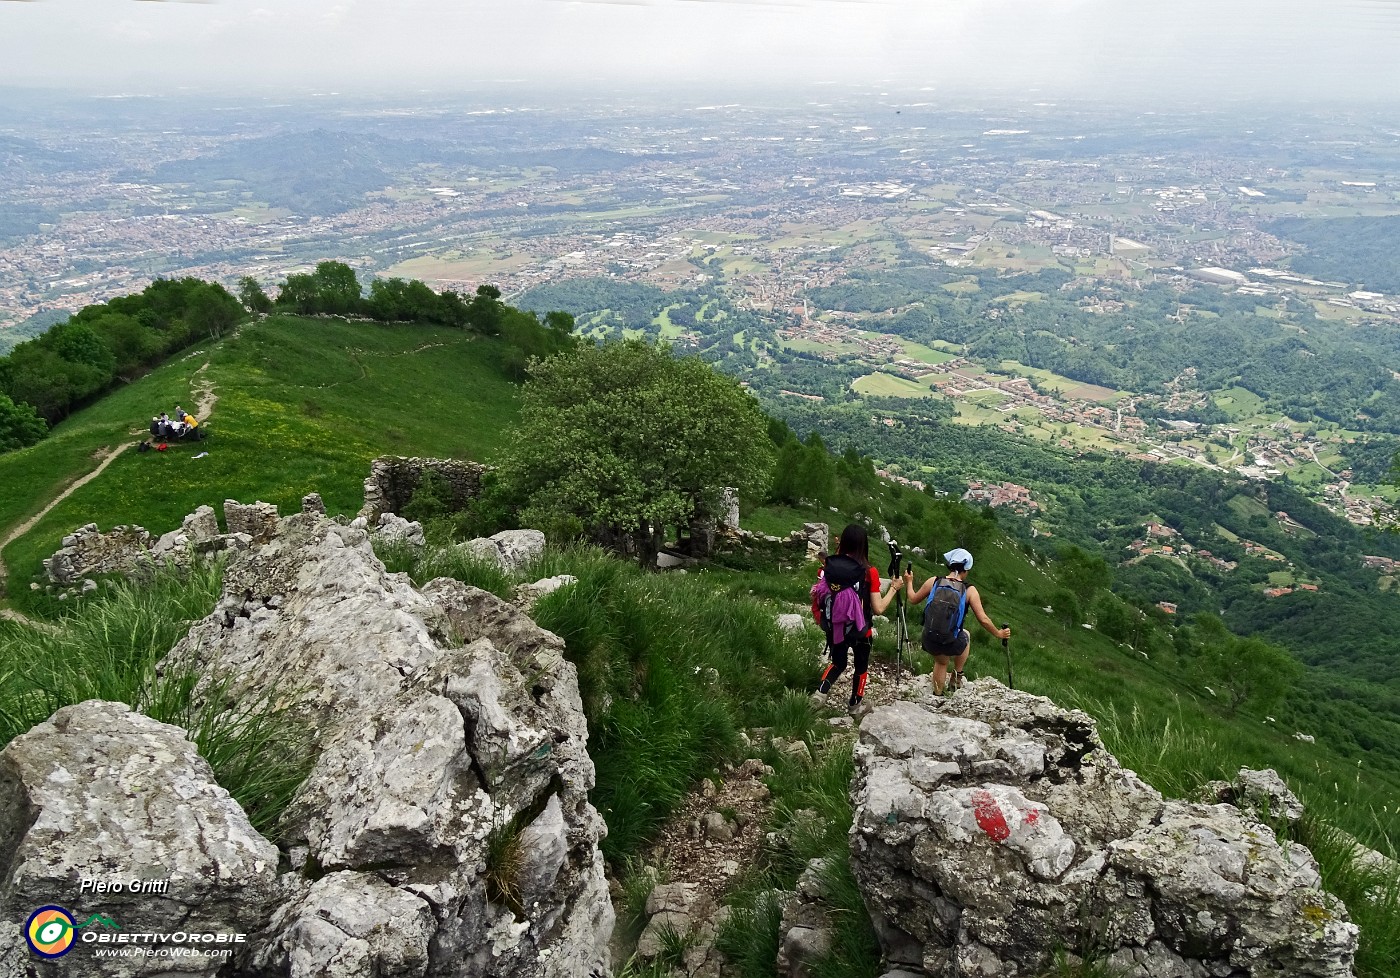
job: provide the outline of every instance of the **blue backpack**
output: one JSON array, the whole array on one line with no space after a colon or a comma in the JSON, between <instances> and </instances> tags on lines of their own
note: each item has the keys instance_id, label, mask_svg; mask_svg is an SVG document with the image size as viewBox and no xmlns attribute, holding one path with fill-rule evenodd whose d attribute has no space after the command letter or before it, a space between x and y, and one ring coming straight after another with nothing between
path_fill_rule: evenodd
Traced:
<instances>
[{"instance_id":1,"label":"blue backpack","mask_svg":"<svg viewBox=\"0 0 1400 978\"><path fill-rule=\"evenodd\" d=\"M925 605L923 621L922 646L927 653L950 647L958 641L966 611L966 583L938 577L935 581Z\"/></svg>"}]
</instances>

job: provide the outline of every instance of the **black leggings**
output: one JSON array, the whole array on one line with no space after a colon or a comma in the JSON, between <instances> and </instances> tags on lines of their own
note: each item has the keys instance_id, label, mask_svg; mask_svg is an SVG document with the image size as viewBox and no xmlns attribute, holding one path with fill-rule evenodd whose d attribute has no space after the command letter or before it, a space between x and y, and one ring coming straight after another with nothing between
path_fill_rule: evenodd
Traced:
<instances>
[{"instance_id":1,"label":"black leggings","mask_svg":"<svg viewBox=\"0 0 1400 978\"><path fill-rule=\"evenodd\" d=\"M852 640L833 646L829 649L832 661L823 672L819 689L824 694L829 692L846 668L848 660L848 649L854 648L855 669L851 702L858 702L864 695L868 677L868 667L871 649L871 636L859 636Z\"/></svg>"}]
</instances>

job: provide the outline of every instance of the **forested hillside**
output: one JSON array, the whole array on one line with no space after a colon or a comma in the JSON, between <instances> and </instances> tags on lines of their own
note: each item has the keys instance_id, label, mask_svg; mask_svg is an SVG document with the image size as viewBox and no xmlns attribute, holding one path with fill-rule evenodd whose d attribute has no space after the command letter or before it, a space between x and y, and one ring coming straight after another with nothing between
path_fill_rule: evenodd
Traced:
<instances>
[{"instance_id":1,"label":"forested hillside","mask_svg":"<svg viewBox=\"0 0 1400 978\"><path fill-rule=\"evenodd\" d=\"M1307 275L1354 284L1359 288L1388 293L1400 293L1400 257L1396 254L1395 243L1400 232L1400 217L1289 218L1272 222L1268 228L1277 235L1297 241L1306 246L1306 252L1291 259L1292 268Z\"/></svg>"}]
</instances>

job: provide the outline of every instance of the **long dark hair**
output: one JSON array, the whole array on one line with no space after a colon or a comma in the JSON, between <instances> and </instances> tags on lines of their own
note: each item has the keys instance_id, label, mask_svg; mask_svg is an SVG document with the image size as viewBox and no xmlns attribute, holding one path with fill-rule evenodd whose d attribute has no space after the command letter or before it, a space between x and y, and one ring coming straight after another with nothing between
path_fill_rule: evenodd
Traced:
<instances>
[{"instance_id":1,"label":"long dark hair","mask_svg":"<svg viewBox=\"0 0 1400 978\"><path fill-rule=\"evenodd\" d=\"M869 552L868 535L864 525L853 523L847 526L841 533L838 545L838 553L855 558L864 566L869 567Z\"/></svg>"}]
</instances>

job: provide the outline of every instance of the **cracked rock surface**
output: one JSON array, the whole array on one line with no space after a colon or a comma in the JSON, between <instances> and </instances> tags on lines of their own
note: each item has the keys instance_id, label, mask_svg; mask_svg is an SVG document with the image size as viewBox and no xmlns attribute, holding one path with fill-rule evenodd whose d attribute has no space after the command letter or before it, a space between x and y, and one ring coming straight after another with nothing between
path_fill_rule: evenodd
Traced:
<instances>
[{"instance_id":1,"label":"cracked rock surface","mask_svg":"<svg viewBox=\"0 0 1400 978\"><path fill-rule=\"evenodd\" d=\"M605 971L613 918L597 843L606 828L586 797L595 780L574 669L563 657L563 643L503 600L453 580L439 578L418 591L404 575L386 573L363 531L307 512L284 518L271 541L228 566L221 603L167 656L162 669L193 667L206 676L221 676L245 699L292 703L306 721L315 763L283 819L292 872L284 885L297 894L257 940L275 951L259 952L249 973L552 976L575 978ZM363 918L330 927L323 908L335 902L336 887L353 892ZM493 857L489 840L512 836L532 848L528 859ZM346 962L375 962L368 972ZM297 962L322 962L307 971Z\"/></svg>"},{"instance_id":2,"label":"cracked rock surface","mask_svg":"<svg viewBox=\"0 0 1400 978\"><path fill-rule=\"evenodd\" d=\"M929 697L877 707L861 724L852 792L857 814L851 831L852 864L891 967L919 976L1029 976L1043 973L1055 947L1075 950L1090 940L1126 978L1343 978L1351 975L1358 934L1340 901L1322 891L1316 863L1304 846L1278 842L1271 830L1237 807L1166 800L1104 749L1092 717L982 678L947 699Z\"/></svg>"},{"instance_id":3,"label":"cracked rock surface","mask_svg":"<svg viewBox=\"0 0 1400 978\"><path fill-rule=\"evenodd\" d=\"M0 975L46 974L123 976L151 974L215 974L225 962L203 953L160 959L140 957L99 958L85 942L52 962L31 954L20 930L36 909L52 905L68 911L81 936L187 931L222 933L252 932L266 919L277 893L278 849L254 830L243 810L215 780L209 767L180 728L157 722L119 703L89 701L59 709L52 718L14 739L0 754L0 919L10 926L0 932ZM169 884L163 890L130 892L131 881ZM115 924L85 923L99 914ZM116 890L94 891L97 883Z\"/></svg>"},{"instance_id":4,"label":"cracked rock surface","mask_svg":"<svg viewBox=\"0 0 1400 978\"><path fill-rule=\"evenodd\" d=\"M574 668L563 656L563 642L504 601L454 580L439 579L420 589L376 560L365 531L328 520L314 509L281 519L254 505L241 510L260 542L231 559L216 610L195 624L158 667L163 676L196 675L195 705L280 706L299 719L310 770L278 826L280 849L256 833L181 731L108 703L79 703L17 739L0 755L0 884L0 975L221 973L245 976L498 976L502 978L585 978L607 974L613 917L598 843L606 828L586 796L595 779ZM31 956L19 925L35 907L63 902L75 912L98 906L129 932L134 926L238 931L249 935L229 962L137 957L119 966L76 949L59 963ZM171 880L169 898L83 899L75 892L81 878L111 874Z\"/></svg>"}]
</instances>

